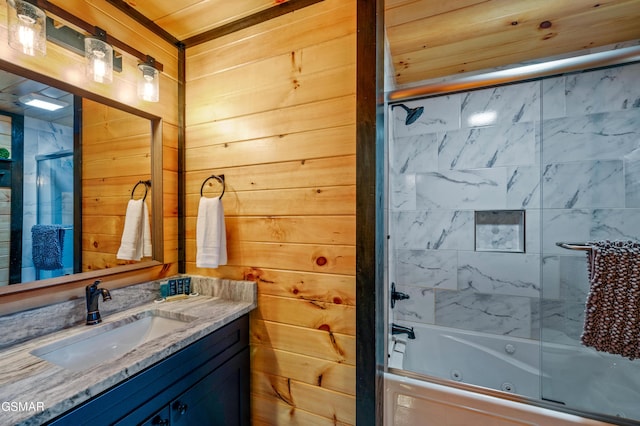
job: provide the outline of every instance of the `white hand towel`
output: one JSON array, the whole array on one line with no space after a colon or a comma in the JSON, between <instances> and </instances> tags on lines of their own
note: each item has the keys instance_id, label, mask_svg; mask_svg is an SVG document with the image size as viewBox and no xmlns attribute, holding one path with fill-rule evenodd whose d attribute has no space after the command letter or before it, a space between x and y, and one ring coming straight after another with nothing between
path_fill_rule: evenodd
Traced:
<instances>
[{"instance_id":1,"label":"white hand towel","mask_svg":"<svg viewBox=\"0 0 640 426\"><path fill-rule=\"evenodd\" d=\"M213 198L201 197L199 205L196 227L196 266L202 268L216 268L227 263L226 238L226 234L223 205L219 198Z\"/></svg>"},{"instance_id":2,"label":"white hand towel","mask_svg":"<svg viewBox=\"0 0 640 426\"><path fill-rule=\"evenodd\" d=\"M151 257L152 255L151 231L148 208L146 203L143 199L143 229L142 252L142 257Z\"/></svg>"},{"instance_id":3,"label":"white hand towel","mask_svg":"<svg viewBox=\"0 0 640 426\"><path fill-rule=\"evenodd\" d=\"M144 256L151 256L151 250L150 225L147 206L143 199L133 200L133 199L128 202L125 218L125 222L120 247L117 254L117 259L138 261Z\"/></svg>"}]
</instances>

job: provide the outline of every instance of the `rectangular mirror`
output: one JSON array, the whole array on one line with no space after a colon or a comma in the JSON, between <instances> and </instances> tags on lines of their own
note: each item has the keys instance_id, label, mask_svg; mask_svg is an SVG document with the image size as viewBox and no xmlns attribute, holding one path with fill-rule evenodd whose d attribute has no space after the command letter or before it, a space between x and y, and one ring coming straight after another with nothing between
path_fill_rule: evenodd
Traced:
<instances>
[{"instance_id":1,"label":"rectangular mirror","mask_svg":"<svg viewBox=\"0 0 640 426\"><path fill-rule=\"evenodd\" d=\"M153 204L152 148L154 121L143 114L137 115L128 107L121 108L85 98L24 76L0 70L0 287L35 281L64 282L64 277L153 261L154 257L148 251L140 260L118 259L117 253L121 243L128 204L131 199L143 199L148 208L149 230L156 230L151 236L151 244L162 238L152 224L154 217ZM49 100L58 106L57 110L51 111L28 105L26 101Z\"/></svg>"}]
</instances>

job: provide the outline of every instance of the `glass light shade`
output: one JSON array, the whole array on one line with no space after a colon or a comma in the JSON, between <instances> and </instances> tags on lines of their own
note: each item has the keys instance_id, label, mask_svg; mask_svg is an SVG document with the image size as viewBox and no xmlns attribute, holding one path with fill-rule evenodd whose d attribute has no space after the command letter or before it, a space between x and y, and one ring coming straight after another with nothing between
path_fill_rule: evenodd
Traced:
<instances>
[{"instance_id":1,"label":"glass light shade","mask_svg":"<svg viewBox=\"0 0 640 426\"><path fill-rule=\"evenodd\" d=\"M138 66L141 71L141 76L138 78L137 89L138 98L148 102L159 102L159 79L158 70L151 66L146 64L141 64Z\"/></svg>"},{"instance_id":2,"label":"glass light shade","mask_svg":"<svg viewBox=\"0 0 640 426\"><path fill-rule=\"evenodd\" d=\"M13 48L25 54L32 56L42 56L46 55L46 15L41 9L25 1L19 0L7 0L8 28L8 44Z\"/></svg>"},{"instance_id":3,"label":"glass light shade","mask_svg":"<svg viewBox=\"0 0 640 426\"><path fill-rule=\"evenodd\" d=\"M88 77L94 81L101 83L112 83L113 67L113 48L105 42L99 39L90 37L85 37L85 44L86 72Z\"/></svg>"}]
</instances>

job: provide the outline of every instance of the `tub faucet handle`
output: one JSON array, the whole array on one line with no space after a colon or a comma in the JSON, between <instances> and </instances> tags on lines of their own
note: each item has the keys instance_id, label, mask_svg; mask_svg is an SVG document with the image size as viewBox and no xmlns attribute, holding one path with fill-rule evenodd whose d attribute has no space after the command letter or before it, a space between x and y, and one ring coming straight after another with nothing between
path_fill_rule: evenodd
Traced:
<instances>
[{"instance_id":1,"label":"tub faucet handle","mask_svg":"<svg viewBox=\"0 0 640 426\"><path fill-rule=\"evenodd\" d=\"M395 306L395 302L399 300L405 300L410 299L410 295L409 295L405 293L396 291L395 283L391 283L391 308L393 309Z\"/></svg>"}]
</instances>

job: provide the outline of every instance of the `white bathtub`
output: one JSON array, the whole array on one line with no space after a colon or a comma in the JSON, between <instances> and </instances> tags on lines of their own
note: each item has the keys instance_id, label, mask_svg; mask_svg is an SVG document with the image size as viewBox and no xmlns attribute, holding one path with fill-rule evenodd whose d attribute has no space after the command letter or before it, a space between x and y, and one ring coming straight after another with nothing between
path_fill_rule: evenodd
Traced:
<instances>
[{"instance_id":1,"label":"white bathtub","mask_svg":"<svg viewBox=\"0 0 640 426\"><path fill-rule=\"evenodd\" d=\"M384 426L510 426L537 425L544 426L603 426L611 424L534 406L516 401L419 380L390 373L384 373L384 389L385 395Z\"/></svg>"},{"instance_id":2,"label":"white bathtub","mask_svg":"<svg viewBox=\"0 0 640 426\"><path fill-rule=\"evenodd\" d=\"M416 340L407 340L404 335L394 336L390 350L389 367L497 390L538 400L544 399L558 406L631 419L640 420L640 360L632 361L613 355L599 353L589 348L562 344L544 343L542 352L538 341L413 323L403 323L414 328Z\"/></svg>"}]
</instances>

